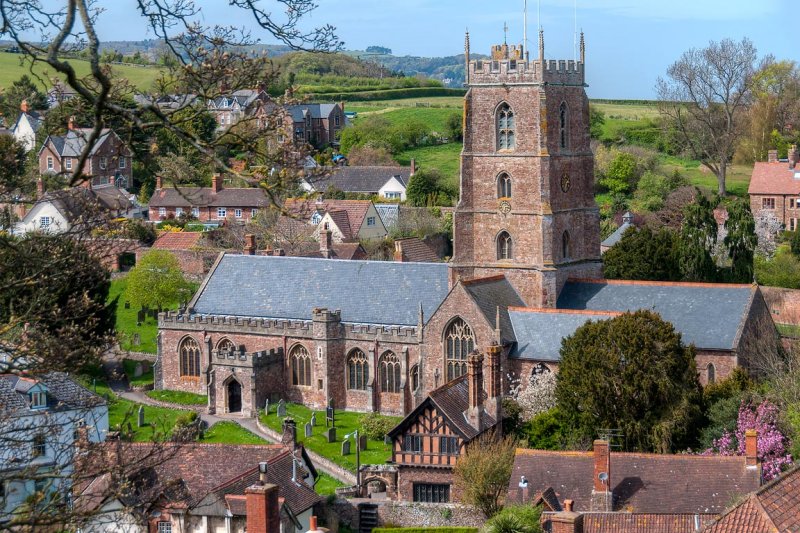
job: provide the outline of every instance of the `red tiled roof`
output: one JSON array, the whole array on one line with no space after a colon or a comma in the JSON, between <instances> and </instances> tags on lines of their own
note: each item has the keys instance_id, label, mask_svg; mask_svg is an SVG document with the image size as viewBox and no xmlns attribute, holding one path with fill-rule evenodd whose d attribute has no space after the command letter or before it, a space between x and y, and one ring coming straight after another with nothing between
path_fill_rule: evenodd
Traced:
<instances>
[{"instance_id":1,"label":"red tiled roof","mask_svg":"<svg viewBox=\"0 0 800 533\"><path fill-rule=\"evenodd\" d=\"M271 205L270 197L260 188L221 188L217 193L210 187L163 187L163 188L155 190L149 201L149 207L181 207L185 208L192 207L260 208Z\"/></svg>"},{"instance_id":2,"label":"red tiled roof","mask_svg":"<svg viewBox=\"0 0 800 533\"><path fill-rule=\"evenodd\" d=\"M153 243L152 248L156 249L173 250L187 250L196 247L203 234L202 232L165 232Z\"/></svg>"},{"instance_id":3,"label":"red tiled roof","mask_svg":"<svg viewBox=\"0 0 800 533\"><path fill-rule=\"evenodd\" d=\"M353 234L357 236L358 232L364 223L364 220L372 202L368 200L322 200L318 201L301 199L288 199L284 204L284 208L289 214L302 220L309 220L313 215L317 211L324 213L336 211L343 211L347 213L347 220Z\"/></svg>"},{"instance_id":4,"label":"red tiled roof","mask_svg":"<svg viewBox=\"0 0 800 533\"><path fill-rule=\"evenodd\" d=\"M718 514L734 499L758 488L761 477L758 468L746 468L744 457L733 457L631 453L612 452L610 477L614 498L614 509L640 513L685 513ZM516 481L522 476L527 477L531 494L552 486L560 500L569 499L575 501L575 511L589 511L591 506L594 458L592 452L561 452L519 449L516 453L509 489L509 499L518 501L520 496Z\"/></svg>"},{"instance_id":5,"label":"red tiled roof","mask_svg":"<svg viewBox=\"0 0 800 533\"><path fill-rule=\"evenodd\" d=\"M336 209L328 212L332 221L339 229L344 239L351 240L355 238L358 232L356 227L355 233L349 222L348 211Z\"/></svg>"},{"instance_id":6,"label":"red tiled roof","mask_svg":"<svg viewBox=\"0 0 800 533\"><path fill-rule=\"evenodd\" d=\"M668 514L615 512L609 513L592 512L582 514L583 522L583 533L694 533L698 530L697 526L702 527L714 515L688 514Z\"/></svg>"},{"instance_id":7,"label":"red tiled roof","mask_svg":"<svg viewBox=\"0 0 800 533\"><path fill-rule=\"evenodd\" d=\"M441 262L441 260L427 243L416 237L399 239L394 242L400 244L403 256L403 261L414 262Z\"/></svg>"},{"instance_id":8,"label":"red tiled roof","mask_svg":"<svg viewBox=\"0 0 800 533\"><path fill-rule=\"evenodd\" d=\"M755 162L748 190L749 194L763 194L796 195L800 194L800 166L790 170L787 162L767 163L769 162Z\"/></svg>"}]
</instances>

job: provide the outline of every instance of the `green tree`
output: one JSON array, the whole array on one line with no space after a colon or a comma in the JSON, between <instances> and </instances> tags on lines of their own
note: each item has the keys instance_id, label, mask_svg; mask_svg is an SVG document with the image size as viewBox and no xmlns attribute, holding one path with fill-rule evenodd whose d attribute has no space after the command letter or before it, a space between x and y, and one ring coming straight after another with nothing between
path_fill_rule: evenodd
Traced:
<instances>
[{"instance_id":1,"label":"green tree","mask_svg":"<svg viewBox=\"0 0 800 533\"><path fill-rule=\"evenodd\" d=\"M796 256L800 257L800 231L796 229L792 234L790 241L790 249L792 253Z\"/></svg>"},{"instance_id":2,"label":"green tree","mask_svg":"<svg viewBox=\"0 0 800 533\"><path fill-rule=\"evenodd\" d=\"M621 240L603 254L603 269L605 278L614 279L647 280L656 281L676 281L680 279L680 270L678 266L677 243L677 236L674 231L664 228L655 233L648 227L639 228L631 227L624 234Z\"/></svg>"},{"instance_id":3,"label":"green tree","mask_svg":"<svg viewBox=\"0 0 800 533\"><path fill-rule=\"evenodd\" d=\"M126 298L135 306L146 306L151 308L162 309L188 299L191 294L191 284L185 280L175 256L164 250L152 250L142 256L141 260L131 271L128 276L128 285L126 291Z\"/></svg>"},{"instance_id":4,"label":"green tree","mask_svg":"<svg viewBox=\"0 0 800 533\"><path fill-rule=\"evenodd\" d=\"M605 320L588 322L563 341L556 393L559 411L576 434L586 439L595 438L599 428L619 428L624 436L624 449L631 451L652 451L663 453L683 448L692 443L697 425L702 415L702 402L692 346L684 346L673 326L651 311L642 310Z\"/></svg>"},{"instance_id":5,"label":"green tree","mask_svg":"<svg viewBox=\"0 0 800 533\"><path fill-rule=\"evenodd\" d=\"M542 529L540 525L540 521L542 510L541 506L534 506L523 504L519 505L506 506L498 513L486 522L482 531L485 533L542 533Z\"/></svg>"},{"instance_id":6,"label":"green tree","mask_svg":"<svg viewBox=\"0 0 800 533\"><path fill-rule=\"evenodd\" d=\"M463 501L477 507L489 518L493 517L502 508L501 501L502 497L507 491L515 454L516 442L511 436L499 440L493 430L480 436L469 444L457 462L453 472L454 482L461 492Z\"/></svg>"},{"instance_id":7,"label":"green tree","mask_svg":"<svg viewBox=\"0 0 800 533\"><path fill-rule=\"evenodd\" d=\"M590 104L589 111L590 135L592 139L600 139L603 137L605 121L605 113L595 106Z\"/></svg>"},{"instance_id":8,"label":"green tree","mask_svg":"<svg viewBox=\"0 0 800 533\"><path fill-rule=\"evenodd\" d=\"M463 121L461 113L453 113L447 117L446 122L445 129L447 137L449 138L451 142L461 142L463 139Z\"/></svg>"},{"instance_id":9,"label":"green tree","mask_svg":"<svg viewBox=\"0 0 800 533\"><path fill-rule=\"evenodd\" d=\"M638 177L637 172L637 162L635 157L630 153L619 151L611 161L604 175L599 181L600 185L604 187L613 193L627 193L635 184Z\"/></svg>"},{"instance_id":10,"label":"green tree","mask_svg":"<svg viewBox=\"0 0 800 533\"><path fill-rule=\"evenodd\" d=\"M731 283L749 283L753 281L754 269L754 253L757 243L757 239L755 231L755 222L747 202L741 199L737 199L731 203L728 209L728 219L725 226L727 233L723 241L731 261L731 265L728 278Z\"/></svg>"},{"instance_id":11,"label":"green tree","mask_svg":"<svg viewBox=\"0 0 800 533\"><path fill-rule=\"evenodd\" d=\"M7 127L12 127L21 111L21 104L24 99L27 103L30 110L43 110L47 109L48 105L47 97L26 73L11 84L9 88L0 94L0 114L5 120Z\"/></svg>"},{"instance_id":12,"label":"green tree","mask_svg":"<svg viewBox=\"0 0 800 533\"><path fill-rule=\"evenodd\" d=\"M695 200L684 208L684 218L681 225L679 249L679 264L681 273L684 280L698 282L712 282L717 280L717 268L712 256L711 251L716 241L717 233L717 225L713 213L713 204L699 192L695 196Z\"/></svg>"},{"instance_id":13,"label":"green tree","mask_svg":"<svg viewBox=\"0 0 800 533\"><path fill-rule=\"evenodd\" d=\"M406 191L407 201L411 206L422 207L426 206L430 196L438 191L438 183L440 176L438 172L434 169L420 169L416 173L410 177Z\"/></svg>"}]
</instances>

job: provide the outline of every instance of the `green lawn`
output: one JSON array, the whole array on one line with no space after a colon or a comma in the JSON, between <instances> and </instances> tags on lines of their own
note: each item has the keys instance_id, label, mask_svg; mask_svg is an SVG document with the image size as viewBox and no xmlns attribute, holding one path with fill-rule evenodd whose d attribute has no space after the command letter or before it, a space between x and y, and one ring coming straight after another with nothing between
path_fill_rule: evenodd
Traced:
<instances>
[{"instance_id":1,"label":"green lawn","mask_svg":"<svg viewBox=\"0 0 800 533\"><path fill-rule=\"evenodd\" d=\"M260 444L267 444L267 441L262 438L243 428L236 423L231 421L223 421L215 424L208 429L205 433L202 442L211 443Z\"/></svg>"},{"instance_id":2,"label":"green lawn","mask_svg":"<svg viewBox=\"0 0 800 533\"><path fill-rule=\"evenodd\" d=\"M800 326L792 324L782 324L776 323L775 325L778 332L781 336L785 337L796 338L800 338Z\"/></svg>"},{"instance_id":3,"label":"green lawn","mask_svg":"<svg viewBox=\"0 0 800 533\"><path fill-rule=\"evenodd\" d=\"M346 456L341 455L342 442L344 435L350 433L360 426L360 420L365 414L343 411L336 412L337 441L329 444L324 436L325 428L325 411L317 411L317 426L313 428L312 437L304 438L304 425L311 420L312 411L303 405L287 403L287 415L293 417L297 425L297 440L311 450L325 457L343 467L355 472L356 468L355 444L351 438L351 454ZM361 464L384 464L391 456L391 447L382 441L368 440L367 450L361 452ZM282 420L273 409L268 416L260 413L260 421L275 431L282 431ZM392 417L397 424L402 418L397 417Z\"/></svg>"},{"instance_id":4,"label":"green lawn","mask_svg":"<svg viewBox=\"0 0 800 533\"><path fill-rule=\"evenodd\" d=\"M717 179L715 175L703 167L702 169L698 161L660 154L660 158L663 169L670 174L675 168L687 177L691 184L715 192L717 188ZM730 165L727 170L726 188L728 193L746 198L752 171L752 165Z\"/></svg>"},{"instance_id":5,"label":"green lawn","mask_svg":"<svg viewBox=\"0 0 800 533\"><path fill-rule=\"evenodd\" d=\"M345 103L345 111L361 109L369 110L370 109L394 107L442 107L446 108L459 109L463 108L463 104L464 98L459 96L436 96L432 97L416 97L390 100L372 101L356 101Z\"/></svg>"},{"instance_id":6,"label":"green lawn","mask_svg":"<svg viewBox=\"0 0 800 533\"><path fill-rule=\"evenodd\" d=\"M128 359L123 359L123 367L129 383L131 387L142 387L154 384L153 383L154 377L152 367L152 363L148 363L150 367L147 373L143 373L140 377L135 377L135 371L136 365L141 362L139 361Z\"/></svg>"},{"instance_id":7,"label":"green lawn","mask_svg":"<svg viewBox=\"0 0 800 533\"><path fill-rule=\"evenodd\" d=\"M154 390L146 392L147 396L155 400L182 405L206 405L208 400L206 395L197 394L189 392L168 390Z\"/></svg>"},{"instance_id":8,"label":"green lawn","mask_svg":"<svg viewBox=\"0 0 800 533\"><path fill-rule=\"evenodd\" d=\"M618 103L614 104L602 103L596 103L590 100L592 107L601 111L606 115L606 120L612 119L620 119L629 121L633 121L651 118L656 118L659 114L657 105L653 104L646 104L634 103L626 104Z\"/></svg>"},{"instance_id":9,"label":"green lawn","mask_svg":"<svg viewBox=\"0 0 800 533\"><path fill-rule=\"evenodd\" d=\"M153 82L165 71L156 67L120 65L111 65L114 76L126 78L139 90L148 90L152 88ZM27 74L36 82L35 77L31 75L28 64L20 64L22 54L16 54L0 52L0 88L8 88L15 81L19 79L22 75ZM51 79L56 72L42 64L37 64L33 71L44 81L48 89L52 84ZM90 67L88 61L75 59L66 59L75 69L78 77L84 77L90 73Z\"/></svg>"},{"instance_id":10,"label":"green lawn","mask_svg":"<svg viewBox=\"0 0 800 533\"><path fill-rule=\"evenodd\" d=\"M337 479L327 474L320 472L314 488L317 493L324 496L334 495L336 488L345 486L345 484Z\"/></svg>"},{"instance_id":11,"label":"green lawn","mask_svg":"<svg viewBox=\"0 0 800 533\"><path fill-rule=\"evenodd\" d=\"M440 145L415 148L400 153L394 158L402 165L409 165L412 158L416 159L416 163L419 168L438 168L457 188L460 169L460 155L462 148L462 144L454 142Z\"/></svg>"}]
</instances>

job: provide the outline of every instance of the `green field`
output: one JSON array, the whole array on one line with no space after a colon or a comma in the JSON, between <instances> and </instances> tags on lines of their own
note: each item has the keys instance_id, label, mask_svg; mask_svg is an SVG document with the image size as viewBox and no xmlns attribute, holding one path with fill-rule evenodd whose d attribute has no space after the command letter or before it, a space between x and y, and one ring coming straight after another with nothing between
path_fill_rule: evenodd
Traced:
<instances>
[{"instance_id":1,"label":"green field","mask_svg":"<svg viewBox=\"0 0 800 533\"><path fill-rule=\"evenodd\" d=\"M606 120L612 119L617 119L630 121L634 121L659 117L658 106L654 104L621 104L595 103L590 100L590 104L595 108L603 112L606 116Z\"/></svg>"},{"instance_id":2,"label":"green field","mask_svg":"<svg viewBox=\"0 0 800 533\"><path fill-rule=\"evenodd\" d=\"M677 169L682 174L686 176L691 184L715 193L717 189L717 179L715 175L700 165L699 161L679 158L671 156L660 155L662 167L665 173L670 173ZM727 170L726 185L727 193L746 198L753 167L749 165L730 165Z\"/></svg>"},{"instance_id":3,"label":"green field","mask_svg":"<svg viewBox=\"0 0 800 533\"><path fill-rule=\"evenodd\" d=\"M460 168L460 155L462 148L462 143L449 143L447 144L421 147L407 150L398 154L395 158L401 165L409 165L412 158L415 159L416 163L419 168L438 168L448 180L452 184L457 188Z\"/></svg>"},{"instance_id":4,"label":"green field","mask_svg":"<svg viewBox=\"0 0 800 533\"><path fill-rule=\"evenodd\" d=\"M409 107L421 108L428 107L435 107L457 109L462 109L464 98L459 96L441 96L437 97L421 97L374 101L356 101L345 103L345 111L357 111L362 108L366 111L378 109Z\"/></svg>"},{"instance_id":5,"label":"green field","mask_svg":"<svg viewBox=\"0 0 800 533\"><path fill-rule=\"evenodd\" d=\"M241 427L237 423L230 421L222 421L215 424L208 429L204 434L201 442L208 443L247 444L269 444L266 440Z\"/></svg>"},{"instance_id":6,"label":"green field","mask_svg":"<svg viewBox=\"0 0 800 533\"><path fill-rule=\"evenodd\" d=\"M335 490L336 488L345 486L345 484L330 475L320 472L314 488L315 492L323 496L327 496L335 494Z\"/></svg>"},{"instance_id":7,"label":"green field","mask_svg":"<svg viewBox=\"0 0 800 533\"><path fill-rule=\"evenodd\" d=\"M43 64L37 64L31 73L30 64L21 64L20 61L23 56L19 54L0 52L0 88L6 88L26 73L37 82L35 75L39 77L46 89L50 89L55 71ZM138 89L143 91L151 88L154 82L164 70L155 67L124 65L112 65L112 71L115 76L125 78ZM73 67L79 77L87 76L90 72L89 61L75 59L66 59Z\"/></svg>"}]
</instances>

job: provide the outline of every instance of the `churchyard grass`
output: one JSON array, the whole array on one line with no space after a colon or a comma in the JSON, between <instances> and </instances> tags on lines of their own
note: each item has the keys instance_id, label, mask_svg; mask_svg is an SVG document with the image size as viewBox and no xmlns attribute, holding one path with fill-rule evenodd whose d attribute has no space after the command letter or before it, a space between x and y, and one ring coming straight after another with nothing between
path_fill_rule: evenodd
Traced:
<instances>
[{"instance_id":1,"label":"churchyard grass","mask_svg":"<svg viewBox=\"0 0 800 533\"><path fill-rule=\"evenodd\" d=\"M310 438L305 438L304 425L311 420L312 410L300 404L287 403L286 407L287 415L295 420L297 429L297 440L310 450L323 456L337 464L353 472L356 470L356 463L355 442L351 439L351 453L345 456L341 455L342 441L345 435L353 432L356 428L361 429L361 418L366 414L346 411L336 411L337 442L328 443L324 433L326 429L325 420L325 409L316 411L317 415L317 423ZM370 440L367 445L367 450L361 451L361 464L382 464L391 458L391 446L386 444L381 440ZM277 416L276 411L277 404L272 403L269 415L265 415L262 410L259 415L262 423L276 431L281 432L283 419ZM392 417L397 424L402 420L398 417Z\"/></svg>"},{"instance_id":2,"label":"churchyard grass","mask_svg":"<svg viewBox=\"0 0 800 533\"><path fill-rule=\"evenodd\" d=\"M143 362L129 359L123 359L123 366L128 382L131 387L141 387L152 386L154 378L152 367L152 362L146 362L149 366L149 370L138 377L135 376L136 365Z\"/></svg>"},{"instance_id":3,"label":"churchyard grass","mask_svg":"<svg viewBox=\"0 0 800 533\"><path fill-rule=\"evenodd\" d=\"M201 442L208 443L243 444L267 444L267 441L235 423L231 421L223 421L215 424L206 430Z\"/></svg>"},{"instance_id":4,"label":"churchyard grass","mask_svg":"<svg viewBox=\"0 0 800 533\"><path fill-rule=\"evenodd\" d=\"M189 405L193 406L200 405L206 405L208 401L207 395L205 395L182 391L162 390L152 390L145 392L147 396L155 400L180 405Z\"/></svg>"}]
</instances>

